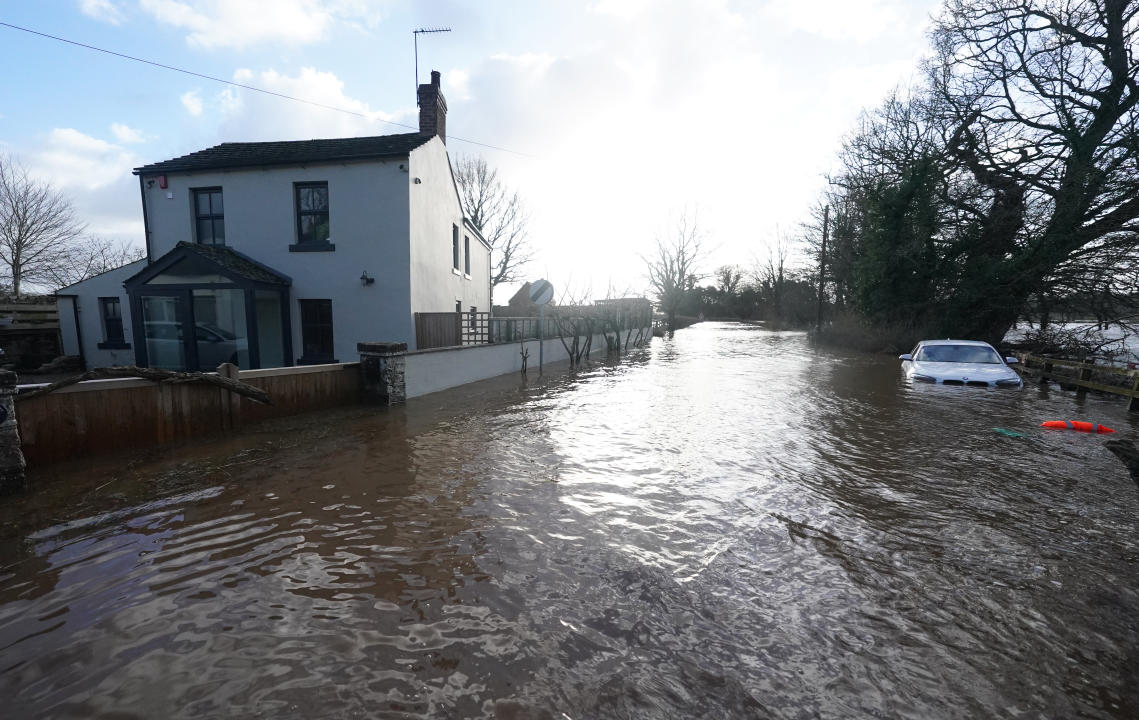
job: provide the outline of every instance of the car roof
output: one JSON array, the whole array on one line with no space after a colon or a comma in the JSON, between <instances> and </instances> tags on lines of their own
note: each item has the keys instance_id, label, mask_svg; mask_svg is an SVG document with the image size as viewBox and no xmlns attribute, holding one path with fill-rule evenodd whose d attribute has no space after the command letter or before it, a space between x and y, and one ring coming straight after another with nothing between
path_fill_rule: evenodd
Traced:
<instances>
[{"instance_id":1,"label":"car roof","mask_svg":"<svg viewBox=\"0 0 1139 720\"><path fill-rule=\"evenodd\" d=\"M988 347L993 347L988 343L983 341L971 340L963 340L945 339L943 340L923 340L918 343L920 345L970 345Z\"/></svg>"}]
</instances>

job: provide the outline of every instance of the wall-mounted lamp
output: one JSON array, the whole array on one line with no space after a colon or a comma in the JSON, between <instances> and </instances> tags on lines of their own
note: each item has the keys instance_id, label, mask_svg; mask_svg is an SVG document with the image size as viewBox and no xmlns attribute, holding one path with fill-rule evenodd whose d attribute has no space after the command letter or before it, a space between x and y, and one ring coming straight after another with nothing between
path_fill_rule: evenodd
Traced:
<instances>
[{"instance_id":1,"label":"wall-mounted lamp","mask_svg":"<svg viewBox=\"0 0 1139 720\"><path fill-rule=\"evenodd\" d=\"M375 278L369 276L365 269L361 274L360 278L362 286L370 285L375 283Z\"/></svg>"}]
</instances>

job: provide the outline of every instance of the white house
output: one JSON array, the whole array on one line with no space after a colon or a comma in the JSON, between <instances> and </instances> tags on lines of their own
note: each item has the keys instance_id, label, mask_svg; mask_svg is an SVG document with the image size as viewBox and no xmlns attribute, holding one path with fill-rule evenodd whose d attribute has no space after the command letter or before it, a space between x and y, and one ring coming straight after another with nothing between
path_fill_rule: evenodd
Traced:
<instances>
[{"instance_id":1,"label":"white house","mask_svg":"<svg viewBox=\"0 0 1139 720\"><path fill-rule=\"evenodd\" d=\"M419 85L420 132L385 136L284 142L227 143L138 169L146 240L147 258L58 291L65 353L82 355L88 367L135 363L141 366L211 370L226 360L248 369L351 360L361 341L402 341L415 348L414 312L490 311L490 248L479 232L464 216L445 143L446 106L435 71L429 84Z\"/></svg>"}]
</instances>

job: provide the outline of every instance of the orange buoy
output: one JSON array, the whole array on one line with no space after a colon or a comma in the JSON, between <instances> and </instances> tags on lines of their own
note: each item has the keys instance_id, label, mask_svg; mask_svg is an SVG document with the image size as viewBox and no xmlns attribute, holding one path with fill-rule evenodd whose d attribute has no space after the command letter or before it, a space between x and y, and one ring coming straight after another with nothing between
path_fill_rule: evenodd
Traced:
<instances>
[{"instance_id":1,"label":"orange buoy","mask_svg":"<svg viewBox=\"0 0 1139 720\"><path fill-rule=\"evenodd\" d=\"M1042 423L1041 427L1060 429L1067 429L1091 433L1101 434L1114 433L1115 430L1106 426L1095 423L1080 421L1047 421Z\"/></svg>"}]
</instances>

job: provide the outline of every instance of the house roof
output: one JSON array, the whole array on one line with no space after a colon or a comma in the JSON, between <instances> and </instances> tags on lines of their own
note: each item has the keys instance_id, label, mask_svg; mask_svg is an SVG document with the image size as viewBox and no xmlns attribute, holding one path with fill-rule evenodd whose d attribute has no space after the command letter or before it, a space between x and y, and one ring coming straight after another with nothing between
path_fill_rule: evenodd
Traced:
<instances>
[{"instance_id":1,"label":"house roof","mask_svg":"<svg viewBox=\"0 0 1139 720\"><path fill-rule=\"evenodd\" d=\"M431 140L435 136L416 132L380 136L269 142L225 143L176 158L135 168L133 172L137 175L177 171L211 170L215 169L315 163L405 156L411 151Z\"/></svg>"},{"instance_id":2,"label":"house roof","mask_svg":"<svg viewBox=\"0 0 1139 720\"><path fill-rule=\"evenodd\" d=\"M125 280L124 284L137 284L145 281L165 270L174 260L193 254L203 258L239 281L244 280L253 283L273 285L290 285L292 279L226 246L218 245L207 245L184 242L179 242L174 248L138 273Z\"/></svg>"},{"instance_id":3,"label":"house roof","mask_svg":"<svg viewBox=\"0 0 1139 720\"><path fill-rule=\"evenodd\" d=\"M57 295L75 295L71 292L67 292L75 289L89 281L114 272L128 271L138 264L145 268L146 262L146 258L140 258L102 272L58 289L54 294Z\"/></svg>"}]
</instances>

